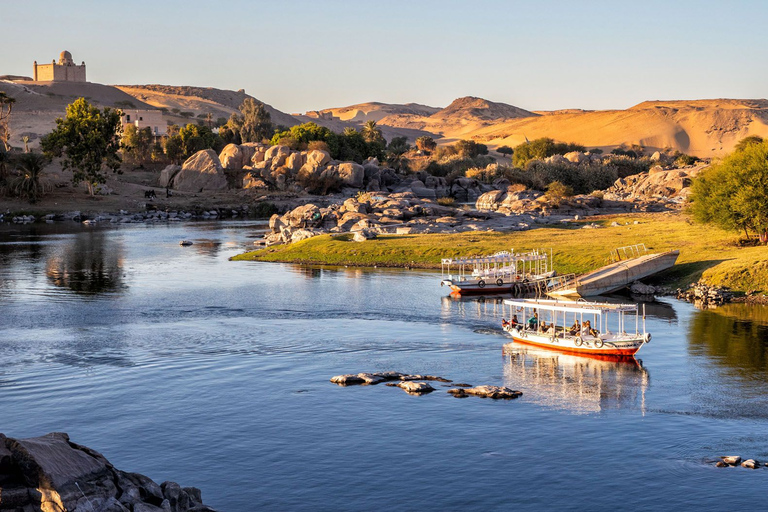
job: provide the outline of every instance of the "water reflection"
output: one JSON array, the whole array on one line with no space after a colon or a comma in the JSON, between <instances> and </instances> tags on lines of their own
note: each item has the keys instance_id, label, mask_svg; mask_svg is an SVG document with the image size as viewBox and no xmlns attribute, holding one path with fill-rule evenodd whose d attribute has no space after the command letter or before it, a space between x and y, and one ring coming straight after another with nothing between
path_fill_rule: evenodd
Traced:
<instances>
[{"instance_id":1,"label":"water reflection","mask_svg":"<svg viewBox=\"0 0 768 512\"><path fill-rule=\"evenodd\" d=\"M762 380L768 380L768 308L751 306L744 304L730 304L718 308L699 312L693 316L690 324L688 340L691 352L696 355L705 355L718 364L727 366L732 372L742 375L748 374L753 378L758 377Z\"/></svg>"},{"instance_id":2,"label":"water reflection","mask_svg":"<svg viewBox=\"0 0 768 512\"><path fill-rule=\"evenodd\" d=\"M62 244L48 258L46 265L46 275L50 283L58 287L67 288L77 293L86 294L95 294L117 292L124 288L123 279L123 251L122 244L104 232L95 230L76 234L66 243Z\"/></svg>"},{"instance_id":3,"label":"water reflection","mask_svg":"<svg viewBox=\"0 0 768 512\"><path fill-rule=\"evenodd\" d=\"M585 356L571 355L513 343L504 346L504 385L523 390L525 399L538 404L579 414L597 412L607 409L638 408L645 412L645 394L649 384L649 374L640 361L633 358L604 360Z\"/></svg>"}]
</instances>

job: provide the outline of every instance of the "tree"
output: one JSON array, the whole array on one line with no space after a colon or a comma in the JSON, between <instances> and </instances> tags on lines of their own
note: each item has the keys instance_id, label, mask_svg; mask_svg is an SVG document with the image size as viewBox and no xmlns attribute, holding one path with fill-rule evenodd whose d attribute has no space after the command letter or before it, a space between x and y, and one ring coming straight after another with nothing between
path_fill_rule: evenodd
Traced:
<instances>
[{"instance_id":1,"label":"tree","mask_svg":"<svg viewBox=\"0 0 768 512\"><path fill-rule=\"evenodd\" d=\"M513 155L514 151L511 147L504 145L503 146L499 146L496 151L501 154L508 155L510 156Z\"/></svg>"},{"instance_id":2,"label":"tree","mask_svg":"<svg viewBox=\"0 0 768 512\"><path fill-rule=\"evenodd\" d=\"M62 157L63 169L73 169L73 182L75 186L83 180L86 184L91 197L95 195L95 186L106 181L105 169L110 169L114 172L119 172L121 160L118 154L120 147L121 116L120 111L106 107L102 111L92 105L84 98L79 98L67 107L65 117L56 119L56 128L42 139L41 144L46 156Z\"/></svg>"},{"instance_id":3,"label":"tree","mask_svg":"<svg viewBox=\"0 0 768 512\"><path fill-rule=\"evenodd\" d=\"M417 148L423 152L430 153L436 149L437 145L433 138L429 136L421 136L416 139L415 143Z\"/></svg>"},{"instance_id":4,"label":"tree","mask_svg":"<svg viewBox=\"0 0 768 512\"><path fill-rule=\"evenodd\" d=\"M361 133L365 141L369 143L377 142L386 144L384 138L380 129L376 127L376 121L372 120L368 120L363 126Z\"/></svg>"},{"instance_id":5,"label":"tree","mask_svg":"<svg viewBox=\"0 0 768 512\"><path fill-rule=\"evenodd\" d=\"M17 164L17 169L21 172L21 176L13 180L11 184L11 189L13 193L34 203L46 192L50 189L50 185L41 177L43 169L48 165L49 161L43 154L29 152L19 156Z\"/></svg>"},{"instance_id":6,"label":"tree","mask_svg":"<svg viewBox=\"0 0 768 512\"><path fill-rule=\"evenodd\" d=\"M139 129L134 125L130 124L125 126L122 138L123 154L124 158L128 161L143 167L143 165L151 160L152 149L153 145L153 137L151 129L147 127Z\"/></svg>"},{"instance_id":7,"label":"tree","mask_svg":"<svg viewBox=\"0 0 768 512\"><path fill-rule=\"evenodd\" d=\"M176 134L166 137L163 143L163 149L166 156L172 163L179 165L184 157L184 152L183 143L180 135Z\"/></svg>"},{"instance_id":8,"label":"tree","mask_svg":"<svg viewBox=\"0 0 768 512\"><path fill-rule=\"evenodd\" d=\"M207 149L213 149L218 150L222 144L221 139L208 128L200 125L190 123L180 129L179 134L183 152L183 157L187 158L199 151Z\"/></svg>"},{"instance_id":9,"label":"tree","mask_svg":"<svg viewBox=\"0 0 768 512\"><path fill-rule=\"evenodd\" d=\"M10 138L9 122L13 107L16 101L15 98L10 97L4 92L0 91L0 141L2 141L5 151L9 151L11 149L8 141Z\"/></svg>"},{"instance_id":10,"label":"tree","mask_svg":"<svg viewBox=\"0 0 768 512\"><path fill-rule=\"evenodd\" d=\"M758 233L764 242L768 237L768 140L758 144L750 144L739 151L734 151L720 162L705 170L694 180L691 209L695 220L720 226L725 229L743 230L748 237L749 228Z\"/></svg>"},{"instance_id":11,"label":"tree","mask_svg":"<svg viewBox=\"0 0 768 512\"><path fill-rule=\"evenodd\" d=\"M752 135L754 136L749 136L742 139L738 142L734 148L734 151L742 151L751 145L755 145L763 143L764 139L760 136Z\"/></svg>"},{"instance_id":12,"label":"tree","mask_svg":"<svg viewBox=\"0 0 768 512\"><path fill-rule=\"evenodd\" d=\"M465 158L473 158L480 155L485 155L489 153L486 145L477 143L477 142L470 140L460 140L453 145L458 155Z\"/></svg>"},{"instance_id":13,"label":"tree","mask_svg":"<svg viewBox=\"0 0 768 512\"><path fill-rule=\"evenodd\" d=\"M273 135L275 130L269 113L263 103L253 98L246 98L239 108L243 118L240 134L242 142L259 142L270 139Z\"/></svg>"}]
</instances>

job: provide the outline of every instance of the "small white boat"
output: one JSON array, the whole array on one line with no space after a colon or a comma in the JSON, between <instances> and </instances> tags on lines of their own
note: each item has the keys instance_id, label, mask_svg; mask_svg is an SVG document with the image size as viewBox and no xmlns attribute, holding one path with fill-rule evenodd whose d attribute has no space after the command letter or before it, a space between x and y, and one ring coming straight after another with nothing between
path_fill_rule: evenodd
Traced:
<instances>
[{"instance_id":1,"label":"small white boat","mask_svg":"<svg viewBox=\"0 0 768 512\"><path fill-rule=\"evenodd\" d=\"M641 320L639 308L636 304L616 304L597 302L551 300L547 299L509 299L504 301L505 306L510 307L510 321L503 320L502 325L505 332L516 342L539 346L561 351L574 353L618 357L633 356L642 346L650 341L651 335L645 331L644 307Z\"/></svg>"},{"instance_id":2,"label":"small white boat","mask_svg":"<svg viewBox=\"0 0 768 512\"><path fill-rule=\"evenodd\" d=\"M442 275L441 286L448 286L453 293L462 295L477 294L512 293L516 295L535 292L546 292L548 279L555 275L549 254L535 250L530 252L518 253L503 251L489 256L462 258L442 258Z\"/></svg>"}]
</instances>

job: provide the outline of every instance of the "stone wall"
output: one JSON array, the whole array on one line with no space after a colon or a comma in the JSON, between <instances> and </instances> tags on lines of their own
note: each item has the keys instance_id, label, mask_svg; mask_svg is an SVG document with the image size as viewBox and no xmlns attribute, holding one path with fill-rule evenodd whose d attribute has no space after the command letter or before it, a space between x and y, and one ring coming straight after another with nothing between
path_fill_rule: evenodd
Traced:
<instances>
[{"instance_id":1,"label":"stone wall","mask_svg":"<svg viewBox=\"0 0 768 512\"><path fill-rule=\"evenodd\" d=\"M86 68L85 64L77 65L62 65L54 63L39 65L35 61L34 66L34 81L57 81L80 82L86 82Z\"/></svg>"}]
</instances>

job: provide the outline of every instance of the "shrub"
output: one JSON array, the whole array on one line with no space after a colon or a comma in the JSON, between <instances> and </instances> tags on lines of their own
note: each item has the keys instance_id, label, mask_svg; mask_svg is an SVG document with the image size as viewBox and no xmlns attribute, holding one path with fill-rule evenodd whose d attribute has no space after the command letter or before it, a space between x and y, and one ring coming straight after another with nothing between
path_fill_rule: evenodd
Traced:
<instances>
[{"instance_id":1,"label":"shrub","mask_svg":"<svg viewBox=\"0 0 768 512\"><path fill-rule=\"evenodd\" d=\"M511 147L504 145L503 146L499 146L496 150L498 153L511 156L514 152L514 151Z\"/></svg>"},{"instance_id":2,"label":"shrub","mask_svg":"<svg viewBox=\"0 0 768 512\"><path fill-rule=\"evenodd\" d=\"M323 141L315 140L317 141L310 141L307 145L307 149L308 151L315 150L320 150L324 151L329 152L329 148L327 143Z\"/></svg>"},{"instance_id":3,"label":"shrub","mask_svg":"<svg viewBox=\"0 0 768 512\"><path fill-rule=\"evenodd\" d=\"M455 206L456 202L454 198L452 197L441 197L436 200L439 205L452 207Z\"/></svg>"},{"instance_id":4,"label":"shrub","mask_svg":"<svg viewBox=\"0 0 768 512\"><path fill-rule=\"evenodd\" d=\"M548 185L545 195L549 198L557 202L561 201L566 198L574 195L573 188L558 181L554 181Z\"/></svg>"},{"instance_id":5,"label":"shrub","mask_svg":"<svg viewBox=\"0 0 768 512\"><path fill-rule=\"evenodd\" d=\"M521 192L523 192L528 189L527 188L524 184L520 183L514 183L516 184L512 184L507 187L507 193L509 194L513 194Z\"/></svg>"},{"instance_id":6,"label":"shrub","mask_svg":"<svg viewBox=\"0 0 768 512\"><path fill-rule=\"evenodd\" d=\"M193 112L189 111L183 111L179 112L179 115L185 118L191 118L194 114Z\"/></svg>"},{"instance_id":7,"label":"shrub","mask_svg":"<svg viewBox=\"0 0 768 512\"><path fill-rule=\"evenodd\" d=\"M694 164L699 160L695 157L690 155L685 154L681 154L675 159L674 163L676 167L684 167L689 166Z\"/></svg>"},{"instance_id":8,"label":"shrub","mask_svg":"<svg viewBox=\"0 0 768 512\"><path fill-rule=\"evenodd\" d=\"M542 160L553 155L558 154L562 155L574 151L587 151L584 146L573 143L556 143L553 139L544 137L521 144L514 148L513 159L513 164L517 167L523 167L533 160Z\"/></svg>"},{"instance_id":9,"label":"shrub","mask_svg":"<svg viewBox=\"0 0 768 512\"><path fill-rule=\"evenodd\" d=\"M260 201L255 204L251 209L250 213L255 217L260 218L269 218L274 214L278 213L278 209L273 203L265 201Z\"/></svg>"},{"instance_id":10,"label":"shrub","mask_svg":"<svg viewBox=\"0 0 768 512\"><path fill-rule=\"evenodd\" d=\"M52 188L49 182L42 177L43 170L48 165L49 161L44 155L37 153L24 153L18 157L17 168L21 174L10 181L9 188L12 193L33 203Z\"/></svg>"},{"instance_id":11,"label":"shrub","mask_svg":"<svg viewBox=\"0 0 768 512\"><path fill-rule=\"evenodd\" d=\"M497 179L502 178L506 178L507 168L494 163L483 168L475 167L468 169L465 174L468 178L476 179L484 183L491 184Z\"/></svg>"},{"instance_id":12,"label":"shrub","mask_svg":"<svg viewBox=\"0 0 768 512\"><path fill-rule=\"evenodd\" d=\"M421 136L416 139L415 143L417 148L422 151L429 153L435 150L437 145L433 138L429 136Z\"/></svg>"}]
</instances>

